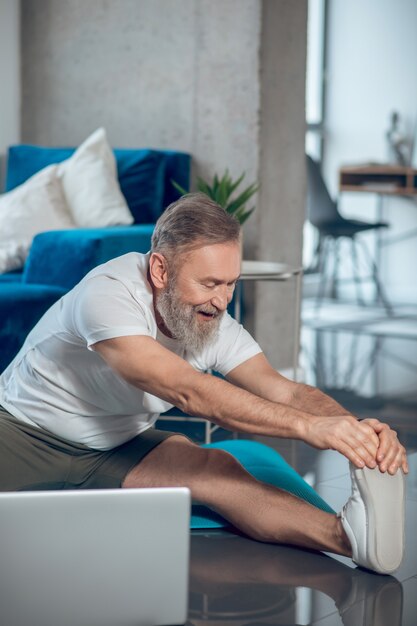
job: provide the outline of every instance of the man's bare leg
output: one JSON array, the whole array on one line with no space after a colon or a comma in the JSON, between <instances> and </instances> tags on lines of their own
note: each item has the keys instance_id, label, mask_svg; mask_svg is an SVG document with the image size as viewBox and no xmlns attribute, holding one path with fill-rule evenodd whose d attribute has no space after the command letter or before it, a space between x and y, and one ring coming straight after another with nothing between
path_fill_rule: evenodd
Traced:
<instances>
[{"instance_id":1,"label":"man's bare leg","mask_svg":"<svg viewBox=\"0 0 417 626\"><path fill-rule=\"evenodd\" d=\"M312 549L328 551L347 556L352 556L350 544L339 519L286 492L257 480L250 475L233 456L222 450L201 448L182 436L173 436L160 444L129 472L121 486L125 488L186 486L191 490L193 499L210 507L227 519L237 528L252 538L262 541L289 544Z\"/></svg>"}]
</instances>

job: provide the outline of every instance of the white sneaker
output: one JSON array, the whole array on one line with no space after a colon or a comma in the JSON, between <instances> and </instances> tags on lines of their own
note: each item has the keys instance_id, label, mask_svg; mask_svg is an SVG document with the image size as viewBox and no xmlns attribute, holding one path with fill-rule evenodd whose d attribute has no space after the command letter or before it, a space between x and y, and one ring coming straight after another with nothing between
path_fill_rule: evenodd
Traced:
<instances>
[{"instance_id":1,"label":"white sneaker","mask_svg":"<svg viewBox=\"0 0 417 626\"><path fill-rule=\"evenodd\" d=\"M382 574L388 574L397 570L402 561L404 549L405 489L405 479L402 471L398 470L394 476L380 472L378 468L374 469L365 468L359 469L350 464L350 470L352 485L352 494L339 516L352 547L352 558L354 562L361 566Z\"/></svg>"}]
</instances>

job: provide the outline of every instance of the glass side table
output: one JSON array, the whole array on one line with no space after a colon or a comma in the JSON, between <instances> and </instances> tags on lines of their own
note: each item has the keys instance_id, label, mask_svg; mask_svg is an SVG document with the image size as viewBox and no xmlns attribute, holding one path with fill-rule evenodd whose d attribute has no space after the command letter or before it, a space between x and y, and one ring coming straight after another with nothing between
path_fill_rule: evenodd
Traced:
<instances>
[{"instance_id":1,"label":"glass side table","mask_svg":"<svg viewBox=\"0 0 417 626\"><path fill-rule=\"evenodd\" d=\"M294 327L293 332L294 339L293 350L293 380L297 381L298 364L300 345L300 313L301 291L303 270L302 267L291 266L283 263L252 260L242 260L241 275L236 287L235 310L235 319L240 322L241 320L241 307L242 281L270 281L283 282L294 279L296 292L295 303Z\"/></svg>"}]
</instances>

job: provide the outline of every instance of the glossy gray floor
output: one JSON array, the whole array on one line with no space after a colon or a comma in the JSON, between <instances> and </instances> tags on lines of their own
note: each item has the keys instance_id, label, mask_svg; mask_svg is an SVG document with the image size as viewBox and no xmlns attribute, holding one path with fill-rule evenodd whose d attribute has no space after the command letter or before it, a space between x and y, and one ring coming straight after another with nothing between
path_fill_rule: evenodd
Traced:
<instances>
[{"instance_id":1,"label":"glossy gray floor","mask_svg":"<svg viewBox=\"0 0 417 626\"><path fill-rule=\"evenodd\" d=\"M416 390L417 321L409 320L406 340L399 335L397 319L396 337L378 336L375 350L372 335L358 336L345 328L338 328L341 355L337 354L338 346L334 327L330 329L330 342L323 338L324 329L304 329L304 341L311 354L320 347L320 354L314 353L311 362L317 365L310 370L308 382L323 387L357 415L380 417L397 430L409 453L410 471L407 481L406 524L406 551L404 561L395 576L379 576L356 567L351 560L278 545L262 544L229 532L200 532L192 534L189 620L186 626L262 626L268 624L338 626L417 626L417 413ZM316 451L301 443L260 439L279 451L336 511L340 509L351 493L347 461L338 453ZM352 375L348 380L346 372L353 375L364 362L369 380L364 382L364 375L358 377L356 387ZM342 358L346 353L360 358L357 363L346 365ZM378 385L381 369L387 382ZM322 380L326 369L332 375ZM336 376L338 365L345 370Z\"/></svg>"}]
</instances>

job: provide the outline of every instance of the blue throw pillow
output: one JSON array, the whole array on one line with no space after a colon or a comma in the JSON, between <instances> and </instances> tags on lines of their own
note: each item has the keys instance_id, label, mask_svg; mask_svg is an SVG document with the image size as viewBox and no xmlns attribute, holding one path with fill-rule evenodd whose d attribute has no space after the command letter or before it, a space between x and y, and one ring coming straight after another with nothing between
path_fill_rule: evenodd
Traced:
<instances>
[{"instance_id":1,"label":"blue throw pillow","mask_svg":"<svg viewBox=\"0 0 417 626\"><path fill-rule=\"evenodd\" d=\"M163 152L146 149L141 150L125 149L114 149L116 159L119 183L135 222L139 224L154 224L162 212L163 208L166 157Z\"/></svg>"}]
</instances>

